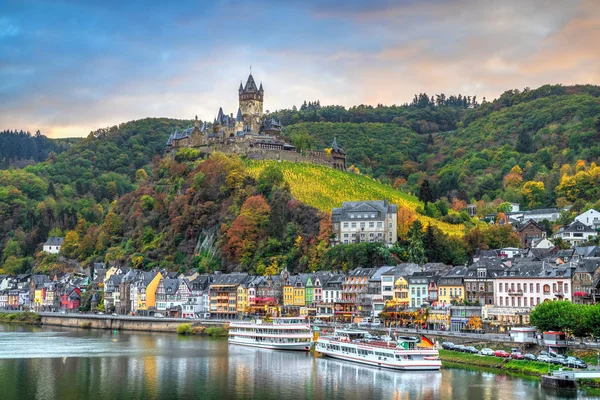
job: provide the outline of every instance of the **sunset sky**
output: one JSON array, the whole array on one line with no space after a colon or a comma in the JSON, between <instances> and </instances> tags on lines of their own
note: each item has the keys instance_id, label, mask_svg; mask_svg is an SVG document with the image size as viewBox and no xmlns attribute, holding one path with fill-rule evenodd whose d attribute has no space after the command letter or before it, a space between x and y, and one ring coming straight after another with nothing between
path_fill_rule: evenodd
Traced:
<instances>
[{"instance_id":1,"label":"sunset sky","mask_svg":"<svg viewBox=\"0 0 600 400\"><path fill-rule=\"evenodd\" d=\"M600 83L600 0L540 1L454 1L365 1L305 0L236 2L232 1L127 1L64 1L0 0L0 129L40 130L50 137L86 136L91 130L145 117L160 117L213 119L219 108L236 113L238 84L247 78L250 64L256 82L262 81L265 89L265 110L275 110L319 99L322 105L399 104L410 101L415 93L467 94L490 100L509 89L553 84Z\"/></svg>"}]
</instances>

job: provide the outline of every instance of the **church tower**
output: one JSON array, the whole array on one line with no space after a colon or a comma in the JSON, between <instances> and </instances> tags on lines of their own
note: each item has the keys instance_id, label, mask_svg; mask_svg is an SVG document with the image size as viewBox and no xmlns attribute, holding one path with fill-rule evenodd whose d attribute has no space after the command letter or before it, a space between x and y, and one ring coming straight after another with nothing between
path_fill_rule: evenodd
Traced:
<instances>
[{"instance_id":1,"label":"church tower","mask_svg":"<svg viewBox=\"0 0 600 400\"><path fill-rule=\"evenodd\" d=\"M239 106L245 126L248 126L253 133L258 133L262 122L264 90L263 91L262 82L258 89L253 78L252 74L250 74L244 87L240 82L239 93Z\"/></svg>"}]
</instances>

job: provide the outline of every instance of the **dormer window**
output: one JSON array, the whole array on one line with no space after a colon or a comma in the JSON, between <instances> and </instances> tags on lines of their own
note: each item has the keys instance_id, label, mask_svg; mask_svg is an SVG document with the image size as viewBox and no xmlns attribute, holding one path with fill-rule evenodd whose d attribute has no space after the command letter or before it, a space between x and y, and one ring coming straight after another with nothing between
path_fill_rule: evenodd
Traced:
<instances>
[{"instance_id":1,"label":"dormer window","mask_svg":"<svg viewBox=\"0 0 600 400\"><path fill-rule=\"evenodd\" d=\"M577 228L577 230L582 230L580 231L584 230L584 226L578 225Z\"/></svg>"}]
</instances>

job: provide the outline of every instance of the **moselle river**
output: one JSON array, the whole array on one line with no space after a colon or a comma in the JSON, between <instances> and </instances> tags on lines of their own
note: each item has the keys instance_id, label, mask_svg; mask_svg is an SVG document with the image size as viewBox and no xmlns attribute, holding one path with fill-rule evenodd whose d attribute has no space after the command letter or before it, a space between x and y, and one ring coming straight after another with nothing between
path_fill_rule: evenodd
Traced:
<instances>
[{"instance_id":1,"label":"moselle river","mask_svg":"<svg viewBox=\"0 0 600 400\"><path fill-rule=\"evenodd\" d=\"M180 337L174 334L132 333L50 327L37 327L0 325L0 399L228 399L389 399L474 399L531 400L569 397L567 393L556 393L540 387L539 381L519 378L475 370L446 368L439 372L396 372L315 356L310 353L285 352L228 345L226 340L191 337ZM594 398L583 391L570 397Z\"/></svg>"}]
</instances>

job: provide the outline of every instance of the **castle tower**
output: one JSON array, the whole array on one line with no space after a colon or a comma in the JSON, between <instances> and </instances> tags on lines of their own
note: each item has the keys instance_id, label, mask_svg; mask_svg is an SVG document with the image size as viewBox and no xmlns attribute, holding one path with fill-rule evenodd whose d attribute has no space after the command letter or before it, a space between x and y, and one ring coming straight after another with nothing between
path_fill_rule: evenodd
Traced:
<instances>
[{"instance_id":1,"label":"castle tower","mask_svg":"<svg viewBox=\"0 0 600 400\"><path fill-rule=\"evenodd\" d=\"M263 112L263 107L264 91L261 83L260 90L256 85L251 73L244 87L240 82L239 95L239 107L241 111L243 119L245 125L249 126L253 133L258 133L261 125Z\"/></svg>"}]
</instances>

